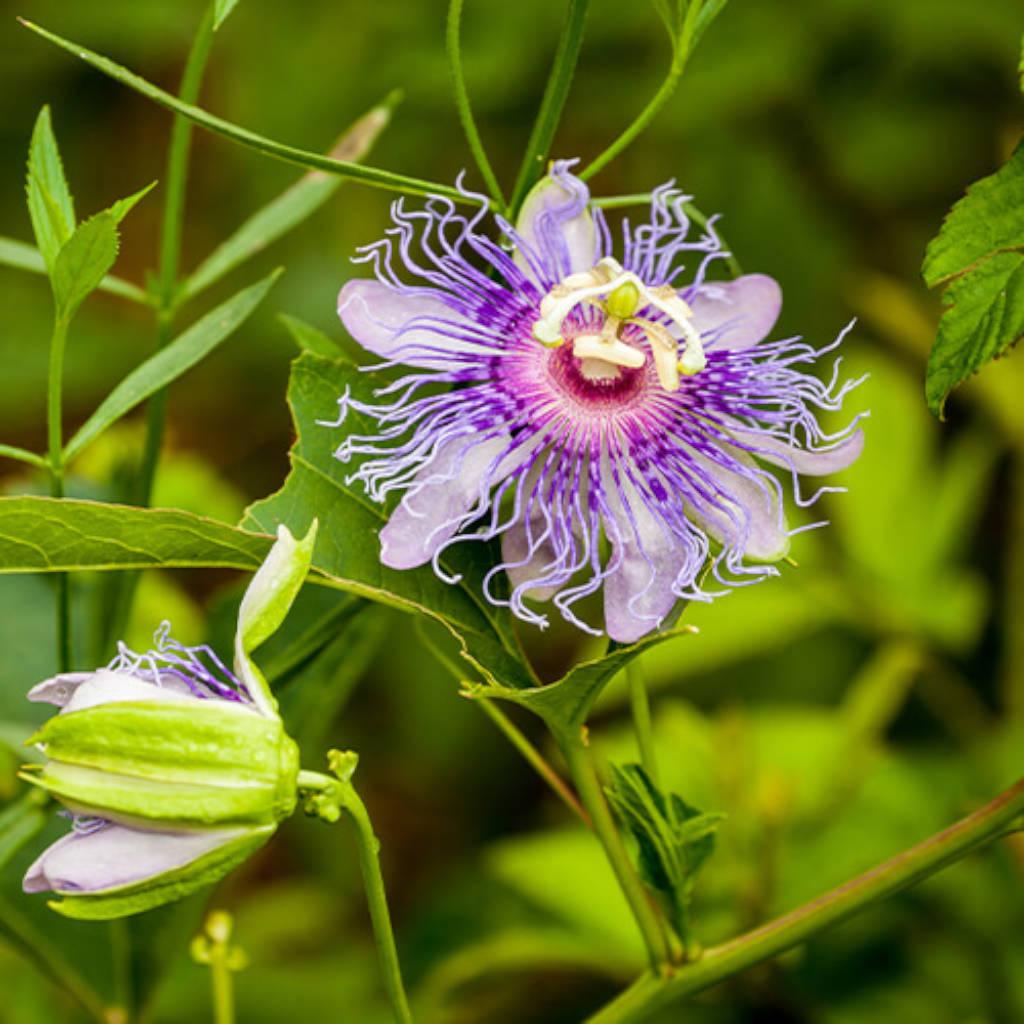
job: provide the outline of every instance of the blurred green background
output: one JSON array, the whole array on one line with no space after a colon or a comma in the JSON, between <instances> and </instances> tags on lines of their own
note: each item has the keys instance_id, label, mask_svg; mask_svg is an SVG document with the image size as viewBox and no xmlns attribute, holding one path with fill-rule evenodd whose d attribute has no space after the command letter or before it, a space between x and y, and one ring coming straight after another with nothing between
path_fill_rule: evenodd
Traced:
<instances>
[{"instance_id":1,"label":"blurred green background","mask_svg":"<svg viewBox=\"0 0 1024 1024\"><path fill-rule=\"evenodd\" d=\"M795 540L797 570L686 614L702 633L657 648L644 661L657 690L657 733L670 782L693 804L729 815L697 896L698 932L712 943L788 908L947 824L1019 776L1024 756L1024 358L1003 359L957 393L941 426L924 411L922 372L940 308L918 277L924 247L966 185L1002 163L1024 128L1016 71L1024 17L1019 0L733 0L701 44L675 97L646 136L593 182L596 194L640 191L673 176L720 224L742 266L778 277L786 294L781 329L823 343L854 315L860 320L845 348L849 373L871 373L850 406L871 409L866 453L824 505L833 527ZM577 1022L641 969L642 951L598 848L429 655L411 619L349 600L336 642L310 661L279 666L286 713L312 767L329 744L361 751L360 784L380 834L405 967L424 1022ZM658 1019L699 1023L1017 1024L1024 1019L1024 844L1017 840L970 859L925 885ZM307 0L302 5L245 0L218 34L201 104L277 140L324 151L347 124L397 86L406 96L370 162L442 182L470 163L450 98L441 0ZM284 394L293 347L275 313L291 312L340 337L332 310L354 248L381 235L391 196L347 183L315 218L210 293L210 305L279 263L288 272L253 320L172 390L168 444L154 500L236 523L246 503L280 486L292 433ZM172 91L203 5L179 0L27 0L0 21L0 234L30 239L22 177L32 122L48 101L79 213L95 211L163 174L169 115L17 27L17 13L112 57ZM387 1019L349 836L300 819L211 898L237 915L236 938L253 963L238 979L240 1022L302 1019L370 1024ZM464 62L476 113L499 175L510 184L545 82L563 4L467 2ZM669 51L651 4L593 0L588 35L555 155L593 157L657 88ZM0 267L0 441L42 448L50 297L45 279ZM296 170L197 132L184 243L186 269L298 175ZM0 739L17 739L39 715L22 694L54 669L51 583L37 577L0 578ZM107 296L93 296L75 322L67 356L66 417L72 429L154 344L148 313ZM203 911L196 901L133 921L137 995L160 1024L209 1018L208 979L184 948ZM184 641L228 638L242 581L226 573L147 573L128 636L141 647L163 617ZM36 839L0 874L0 921L35 930L109 996L112 930L64 921L20 893L20 874L43 843ZM81 1019L74 1004L0 939L0 1022L44 1024ZM136 415L91 448L73 468L73 493L107 498L140 451L142 419ZM159 189L127 219L117 273L141 284L156 261ZM621 684L612 685L594 727L595 741L608 758L633 758ZM529 640L539 663L554 672L589 649L577 634L558 628ZM88 600L98 582L77 578L79 665L99 664ZM0 803L17 794L16 755L0 744ZM39 491L44 483L0 463L3 493ZM305 595L291 627L298 630L338 595ZM516 719L543 744L534 721Z\"/></svg>"}]
</instances>

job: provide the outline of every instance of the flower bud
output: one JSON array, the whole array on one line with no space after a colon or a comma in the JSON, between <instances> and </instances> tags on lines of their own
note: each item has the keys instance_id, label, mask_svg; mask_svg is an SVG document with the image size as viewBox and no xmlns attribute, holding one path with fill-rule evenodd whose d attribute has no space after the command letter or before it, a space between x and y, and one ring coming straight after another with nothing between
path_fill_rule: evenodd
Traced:
<instances>
[{"instance_id":1,"label":"flower bud","mask_svg":"<svg viewBox=\"0 0 1024 1024\"><path fill-rule=\"evenodd\" d=\"M120 644L118 656L110 665L92 672L64 674L38 684L28 696L61 708L29 741L47 755L44 763L24 767L21 777L59 800L74 818L73 831L46 850L29 870L23 883L26 892L53 891L64 898L51 906L70 917L106 918L135 913L174 900L219 879L269 839L279 822L292 813L297 803L298 748L285 731L266 682L248 652L274 632L283 620L308 570L314 531L297 543L285 528L243 598L236 645L236 676L209 647L186 647L169 638L167 624L158 631L154 649L140 655Z\"/></svg>"}]
</instances>

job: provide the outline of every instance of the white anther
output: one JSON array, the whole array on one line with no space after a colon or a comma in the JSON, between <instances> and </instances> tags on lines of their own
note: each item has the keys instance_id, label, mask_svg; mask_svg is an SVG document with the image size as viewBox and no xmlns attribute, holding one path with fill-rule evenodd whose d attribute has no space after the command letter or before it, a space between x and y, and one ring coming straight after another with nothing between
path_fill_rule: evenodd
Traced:
<instances>
[{"instance_id":1,"label":"white anther","mask_svg":"<svg viewBox=\"0 0 1024 1024\"><path fill-rule=\"evenodd\" d=\"M638 369L644 365L645 359L643 352L613 337L591 334L585 334L575 337L573 345L573 355L579 359L599 359L615 365Z\"/></svg>"}]
</instances>

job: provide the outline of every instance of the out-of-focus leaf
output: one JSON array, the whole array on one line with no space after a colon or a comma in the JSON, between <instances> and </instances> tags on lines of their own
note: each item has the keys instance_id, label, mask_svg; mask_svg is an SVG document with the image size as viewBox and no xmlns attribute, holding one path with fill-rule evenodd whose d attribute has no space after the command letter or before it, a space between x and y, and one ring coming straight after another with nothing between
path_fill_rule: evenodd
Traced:
<instances>
[{"instance_id":1,"label":"out-of-focus leaf","mask_svg":"<svg viewBox=\"0 0 1024 1024\"><path fill-rule=\"evenodd\" d=\"M45 266L52 275L54 271L58 254L75 230L75 218L73 202L67 183L53 130L49 106L44 106L37 117L30 145L27 182L27 201L34 234Z\"/></svg>"},{"instance_id":2,"label":"out-of-focus leaf","mask_svg":"<svg viewBox=\"0 0 1024 1024\"><path fill-rule=\"evenodd\" d=\"M662 793L640 764L612 765L612 784L606 791L612 807L637 842L639 872L642 879L662 900L678 934L686 942L691 936L690 905L698 874L714 852L716 832L725 815L717 813L702 813L674 793Z\"/></svg>"},{"instance_id":3,"label":"out-of-focus leaf","mask_svg":"<svg viewBox=\"0 0 1024 1024\"><path fill-rule=\"evenodd\" d=\"M423 612L441 621L462 640L468 658L490 679L511 687L532 685L535 681L518 651L508 612L490 605L482 596L480 581L489 566L485 553L462 549L443 561L462 579L455 585L444 584L429 566L398 572L381 565L378 532L386 520L386 510L367 499L357 484L347 482L354 466L341 464L333 455L343 434L317 423L336 414L338 397L347 392L366 401L374 384L351 365L333 362L305 353L294 362L288 396L298 437L291 453L292 470L280 492L251 506L243 524L271 532L281 523L302 534L314 516L320 519L320 537L314 565L332 576L349 580L355 592L402 608ZM344 427L356 433L373 431L373 424L359 413L350 412Z\"/></svg>"},{"instance_id":4,"label":"out-of-focus leaf","mask_svg":"<svg viewBox=\"0 0 1024 1024\"><path fill-rule=\"evenodd\" d=\"M239 0L216 0L214 10L214 30L218 29L235 8Z\"/></svg>"},{"instance_id":5,"label":"out-of-focus leaf","mask_svg":"<svg viewBox=\"0 0 1024 1024\"><path fill-rule=\"evenodd\" d=\"M118 201L107 210L90 218L77 227L58 252L51 273L51 280L59 318L69 321L83 300L98 287L116 261L119 245L118 224L131 209L154 185L150 185L129 197Z\"/></svg>"},{"instance_id":6,"label":"out-of-focus leaf","mask_svg":"<svg viewBox=\"0 0 1024 1024\"><path fill-rule=\"evenodd\" d=\"M14 239L0 236L0 264L17 269L39 274L47 274L47 268L38 249L32 246ZM98 284L98 290L108 292L141 304L150 304L150 298L144 290L129 282L109 274Z\"/></svg>"},{"instance_id":7,"label":"out-of-focus leaf","mask_svg":"<svg viewBox=\"0 0 1024 1024\"><path fill-rule=\"evenodd\" d=\"M293 229L317 211L343 185L343 179L317 170L305 175L283 193L250 217L191 273L183 285L178 300L187 301ZM375 107L353 124L338 140L328 155L339 160L357 162L369 153L373 145L390 120L393 103L389 101Z\"/></svg>"},{"instance_id":8,"label":"out-of-focus leaf","mask_svg":"<svg viewBox=\"0 0 1024 1024\"><path fill-rule=\"evenodd\" d=\"M923 267L923 276L930 287L948 284L944 297L946 307L926 373L926 395L930 409L941 417L946 398L953 389L992 360L1006 353L1024 334L1024 144L1019 145L1004 168L970 187L965 197L954 206L937 237L929 244Z\"/></svg>"},{"instance_id":9,"label":"out-of-focus leaf","mask_svg":"<svg viewBox=\"0 0 1024 1024\"><path fill-rule=\"evenodd\" d=\"M18 851L26 843L41 831L47 822L48 816L43 809L49 801L44 796L34 789L0 811L0 869L4 866Z\"/></svg>"},{"instance_id":10,"label":"out-of-focus leaf","mask_svg":"<svg viewBox=\"0 0 1024 1024\"><path fill-rule=\"evenodd\" d=\"M144 400L174 380L201 360L232 334L259 305L281 273L277 270L261 281L243 290L207 314L173 341L139 366L118 384L68 443L65 450L65 459L70 460L108 427Z\"/></svg>"},{"instance_id":11,"label":"out-of-focus leaf","mask_svg":"<svg viewBox=\"0 0 1024 1024\"><path fill-rule=\"evenodd\" d=\"M295 342L301 350L330 359L347 358L340 344L336 342L325 333L317 328L295 317L285 314L280 314L278 319L286 328Z\"/></svg>"}]
</instances>

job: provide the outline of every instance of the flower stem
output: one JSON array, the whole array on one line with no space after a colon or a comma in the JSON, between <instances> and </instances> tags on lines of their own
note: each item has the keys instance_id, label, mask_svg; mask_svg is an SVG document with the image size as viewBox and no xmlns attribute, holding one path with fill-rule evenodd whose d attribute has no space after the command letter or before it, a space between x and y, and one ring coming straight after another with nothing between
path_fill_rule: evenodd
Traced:
<instances>
[{"instance_id":1,"label":"flower stem","mask_svg":"<svg viewBox=\"0 0 1024 1024\"><path fill-rule=\"evenodd\" d=\"M637 660L635 659L627 665L625 672L628 685L633 722L643 768L654 784L660 787L661 781L653 732L650 706L644 677Z\"/></svg>"},{"instance_id":2,"label":"flower stem","mask_svg":"<svg viewBox=\"0 0 1024 1024\"><path fill-rule=\"evenodd\" d=\"M554 136L563 111L581 48L589 0L569 0L567 15L541 105L531 134L509 204L509 215L514 216L533 183L542 176Z\"/></svg>"},{"instance_id":3,"label":"flower stem","mask_svg":"<svg viewBox=\"0 0 1024 1024\"><path fill-rule=\"evenodd\" d=\"M632 912L642 936L654 973L668 958L665 936L657 914L630 862L629 856L603 793L590 752L580 736L564 736L562 740L562 748L582 803L590 815L594 830L604 849L606 856Z\"/></svg>"},{"instance_id":4,"label":"flower stem","mask_svg":"<svg viewBox=\"0 0 1024 1024\"><path fill-rule=\"evenodd\" d=\"M69 323L66 317L58 315L55 320L50 344L47 413L48 458L51 481L51 495L56 498L64 497L64 472L62 431L62 396L64 357ZM66 672L70 669L71 655L70 591L68 574L62 573L56 577L56 626L58 661L60 672Z\"/></svg>"},{"instance_id":5,"label":"flower stem","mask_svg":"<svg viewBox=\"0 0 1024 1024\"><path fill-rule=\"evenodd\" d=\"M703 4L697 0L691 0L678 40L673 40L673 56L666 77L653 97L634 120L608 147L586 166L579 176L584 182L596 174L626 149L648 126L672 95L685 69L692 47L694 28Z\"/></svg>"},{"instance_id":6,"label":"flower stem","mask_svg":"<svg viewBox=\"0 0 1024 1024\"><path fill-rule=\"evenodd\" d=\"M235 1018L234 996L232 971L223 957L212 960L210 967L214 1020L215 1024L234 1024Z\"/></svg>"},{"instance_id":7,"label":"flower stem","mask_svg":"<svg viewBox=\"0 0 1024 1024\"><path fill-rule=\"evenodd\" d=\"M451 0L449 7L446 37L447 54L453 83L457 110L469 147L490 194L500 209L506 209L506 202L499 182L488 158L473 115L462 67L460 35L461 18L464 0Z\"/></svg>"},{"instance_id":8,"label":"flower stem","mask_svg":"<svg viewBox=\"0 0 1024 1024\"><path fill-rule=\"evenodd\" d=\"M923 880L986 844L1024 826L1024 778L991 802L954 825L816 899L740 937L706 951L701 959L678 969L668 977L650 971L589 1020L589 1024L626 1024L644 1019L660 1007L693 994L804 942L807 938L887 896Z\"/></svg>"},{"instance_id":9,"label":"flower stem","mask_svg":"<svg viewBox=\"0 0 1024 1024\"><path fill-rule=\"evenodd\" d=\"M379 842L375 835L364 803L351 785L343 783L341 787L341 805L355 825L360 859L360 864L385 985L397 1024L412 1024L412 1018L403 984L398 956L386 898L384 882L379 861Z\"/></svg>"}]
</instances>

